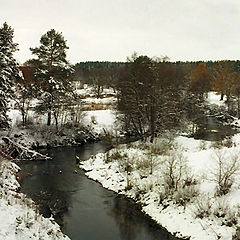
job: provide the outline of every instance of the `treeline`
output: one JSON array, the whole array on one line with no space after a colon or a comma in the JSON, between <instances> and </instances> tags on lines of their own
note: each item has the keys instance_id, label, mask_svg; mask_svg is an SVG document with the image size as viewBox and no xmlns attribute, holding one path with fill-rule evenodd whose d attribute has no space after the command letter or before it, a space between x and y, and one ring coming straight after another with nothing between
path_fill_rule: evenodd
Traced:
<instances>
[{"instance_id":1,"label":"treeline","mask_svg":"<svg viewBox=\"0 0 240 240\"><path fill-rule=\"evenodd\" d=\"M81 117L81 100L76 93L73 82L87 83L94 87L97 98L101 97L104 87L112 88L116 93L118 106L124 125L125 132L137 135L142 139L151 136L151 140L165 129L171 129L182 125L187 122L196 123L203 112L204 100L210 90L216 90L221 96L221 100L225 95L229 113L239 117L240 107L240 61L170 62L168 58L151 58L134 54L125 62L81 62L73 66L66 60L66 51L68 47L62 33L57 32L53 29L42 35L39 47L29 48L35 58L28 60L24 65L35 72L30 74L33 78L28 81L19 81L22 77L19 73L19 67L12 55L17 49L17 44L13 42L13 29L5 23L0 30L0 88L0 127L8 126L7 111L9 99L14 100L16 106L22 114L22 123L26 124L31 101L34 97L39 100L35 110L41 114L47 114L47 126L54 120L56 127L58 126L60 119L66 119L66 114L70 115L72 120L78 122ZM19 84L13 84L16 79Z\"/></svg>"},{"instance_id":2,"label":"treeline","mask_svg":"<svg viewBox=\"0 0 240 240\"><path fill-rule=\"evenodd\" d=\"M240 61L227 61L187 62L171 62L158 58L150 58L146 56L137 56L135 53L126 63L106 62L93 62L79 63L75 65L75 75L85 73L84 77L79 79L83 82L90 84L95 87L97 97L101 97L101 92L104 87L112 87L117 94L118 100L118 108L122 115L125 130L131 134L138 135L142 140L150 135L152 139L166 129L175 128L182 125L186 122L197 123L204 113L204 101L207 97L209 91L213 90L219 92L219 99L223 100L225 94L229 113L239 117L240 103Z\"/></svg>"},{"instance_id":3,"label":"treeline","mask_svg":"<svg viewBox=\"0 0 240 240\"><path fill-rule=\"evenodd\" d=\"M110 87L114 89L115 92L116 90L116 86L119 78L120 70L124 67L125 63L123 62L109 62L105 61L101 62L98 61L94 62L82 62L75 64L74 69L75 71L73 75L73 80L76 81L81 82L81 84L85 84L83 83L89 84L95 87L95 90L97 98L99 98L105 86L106 87Z\"/></svg>"},{"instance_id":4,"label":"treeline","mask_svg":"<svg viewBox=\"0 0 240 240\"><path fill-rule=\"evenodd\" d=\"M205 91L211 90L219 92L222 96L222 100L224 93L227 97L230 109L230 104L232 96L234 91L232 90L233 86L229 86L230 81L236 85L238 84L236 80L238 73L240 70L240 61L238 60L234 61L230 60L223 60L221 61L207 61L185 62L179 61L175 62L171 62L171 64L176 65L180 69L186 74L183 78L188 78L192 83L192 88L203 93L205 87ZM116 88L116 82L119 78L119 71L121 71L128 62L115 62L98 61L94 62L81 62L74 65L74 69L73 80L78 81L96 86L100 89L103 86ZM155 61L161 61L161 59L152 58ZM235 80L229 80L233 78L233 74L235 79Z\"/></svg>"}]
</instances>

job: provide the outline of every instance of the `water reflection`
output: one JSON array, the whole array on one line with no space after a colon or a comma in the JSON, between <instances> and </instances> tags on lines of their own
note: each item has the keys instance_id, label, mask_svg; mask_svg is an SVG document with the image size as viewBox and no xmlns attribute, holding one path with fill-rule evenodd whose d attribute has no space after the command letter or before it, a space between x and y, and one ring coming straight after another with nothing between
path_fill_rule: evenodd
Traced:
<instances>
[{"instance_id":1,"label":"water reflection","mask_svg":"<svg viewBox=\"0 0 240 240\"><path fill-rule=\"evenodd\" d=\"M119 227L122 239L130 240L135 239L141 240L148 239L150 234L151 239L157 240L159 239L170 240L177 239L172 236L166 232L161 229L158 225L151 221L146 221L146 216L140 211L139 206L126 199L125 197L117 196L114 201L114 206L111 212L111 214L114 218Z\"/></svg>"}]
</instances>

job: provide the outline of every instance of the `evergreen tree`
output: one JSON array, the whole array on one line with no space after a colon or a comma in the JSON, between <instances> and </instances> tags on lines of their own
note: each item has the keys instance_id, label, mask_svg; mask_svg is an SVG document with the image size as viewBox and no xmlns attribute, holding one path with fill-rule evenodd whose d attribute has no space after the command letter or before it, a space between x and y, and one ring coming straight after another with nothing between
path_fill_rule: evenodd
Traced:
<instances>
[{"instance_id":1,"label":"evergreen tree","mask_svg":"<svg viewBox=\"0 0 240 240\"><path fill-rule=\"evenodd\" d=\"M16 80L19 76L19 74L18 65L16 61L13 56L13 53L18 50L17 46L19 45L13 42L14 30L6 23L4 23L2 28L0 28L0 128L3 128L8 127L8 120L7 115L8 103L10 99L14 97L14 93L12 89L15 78Z\"/></svg>"},{"instance_id":2,"label":"evergreen tree","mask_svg":"<svg viewBox=\"0 0 240 240\"><path fill-rule=\"evenodd\" d=\"M65 98L66 94L69 96L69 94L72 90L72 86L70 81L70 77L73 71L70 65L66 59L66 51L68 48L62 34L52 29L42 36L40 40L40 46L35 48L30 48L32 54L37 56L37 59L33 59L31 62L36 68L35 77L40 83L40 88L41 92L39 109L43 112L48 112L47 126L51 124L51 118L52 114L56 115L56 111L59 111L59 100Z\"/></svg>"}]
</instances>

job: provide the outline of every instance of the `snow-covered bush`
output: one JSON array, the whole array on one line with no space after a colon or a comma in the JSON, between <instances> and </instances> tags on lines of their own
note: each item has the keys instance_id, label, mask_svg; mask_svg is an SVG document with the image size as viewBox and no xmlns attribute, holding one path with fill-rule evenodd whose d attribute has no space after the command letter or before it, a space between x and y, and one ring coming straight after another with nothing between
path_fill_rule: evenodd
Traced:
<instances>
[{"instance_id":1,"label":"snow-covered bush","mask_svg":"<svg viewBox=\"0 0 240 240\"><path fill-rule=\"evenodd\" d=\"M222 141L218 140L220 141L213 141L211 145L212 148L217 149L221 149L223 146Z\"/></svg>"},{"instance_id":2,"label":"snow-covered bush","mask_svg":"<svg viewBox=\"0 0 240 240\"><path fill-rule=\"evenodd\" d=\"M224 197L219 197L214 199L209 196L205 195L204 196L198 197L195 202L195 206L194 213L195 217L198 218L202 219L203 218L207 218L211 216L215 218L217 217L221 223L221 225L225 225L229 227L234 226L238 223L239 211L237 207L231 208L228 203L228 200Z\"/></svg>"},{"instance_id":3,"label":"snow-covered bush","mask_svg":"<svg viewBox=\"0 0 240 240\"><path fill-rule=\"evenodd\" d=\"M197 198L195 202L195 206L194 213L195 217L198 218L203 219L201 218L209 217L212 213L212 206L213 204L210 197L206 195L202 195L202 196Z\"/></svg>"},{"instance_id":4,"label":"snow-covered bush","mask_svg":"<svg viewBox=\"0 0 240 240\"><path fill-rule=\"evenodd\" d=\"M151 142L151 144L147 146L147 148L152 154L159 155L166 155L169 151L170 150L173 148L173 143L170 141L165 140L157 138L155 138L153 142L152 144Z\"/></svg>"},{"instance_id":5,"label":"snow-covered bush","mask_svg":"<svg viewBox=\"0 0 240 240\"><path fill-rule=\"evenodd\" d=\"M240 172L240 164L239 160L240 156L238 151L233 152L229 154L230 153L227 154L225 150L217 150L216 149L214 159L215 157L215 165L216 167L210 171L210 180L214 181L215 182L217 186L216 193L218 195L223 195L227 194L230 190L235 180L236 175Z\"/></svg>"},{"instance_id":6,"label":"snow-covered bush","mask_svg":"<svg viewBox=\"0 0 240 240\"><path fill-rule=\"evenodd\" d=\"M231 148L233 146L233 142L231 137L226 137L223 141L222 143L224 144L222 145L228 148Z\"/></svg>"},{"instance_id":7,"label":"snow-covered bush","mask_svg":"<svg viewBox=\"0 0 240 240\"><path fill-rule=\"evenodd\" d=\"M230 148L233 147L234 144L231 137L227 137L223 140L220 140L212 142L211 147L216 149L220 149L224 147Z\"/></svg>"},{"instance_id":8,"label":"snow-covered bush","mask_svg":"<svg viewBox=\"0 0 240 240\"><path fill-rule=\"evenodd\" d=\"M147 152L146 154L139 156L135 156L135 167L139 172L141 176L149 176L147 175L152 174L155 168L159 163L158 161L159 161L156 155L155 155L151 152Z\"/></svg>"},{"instance_id":9,"label":"snow-covered bush","mask_svg":"<svg viewBox=\"0 0 240 240\"><path fill-rule=\"evenodd\" d=\"M187 164L187 160L183 154L181 150L174 150L170 151L168 156L166 157L164 162L163 163L163 173L162 171L163 177L164 185L166 185L171 189L177 191L179 187L183 186L185 181L188 177L190 170Z\"/></svg>"},{"instance_id":10,"label":"snow-covered bush","mask_svg":"<svg viewBox=\"0 0 240 240\"><path fill-rule=\"evenodd\" d=\"M235 234L232 236L232 240L239 240L240 238L240 226L237 226Z\"/></svg>"},{"instance_id":11,"label":"snow-covered bush","mask_svg":"<svg viewBox=\"0 0 240 240\"><path fill-rule=\"evenodd\" d=\"M114 162L114 161L118 162L121 167L122 165L122 167L124 170L126 166L129 165L128 157L126 153L124 153L117 149L112 149L114 150L108 151L106 152L105 155L104 161L107 163Z\"/></svg>"},{"instance_id":12,"label":"snow-covered bush","mask_svg":"<svg viewBox=\"0 0 240 240\"><path fill-rule=\"evenodd\" d=\"M127 185L125 190L128 190L132 188L133 186L131 182L130 175L130 174L133 170L133 159L129 157L126 153L119 151L117 150L119 149L115 149L111 151L110 156L109 153L106 153L105 156L105 162L110 162L114 161L118 162L120 169L125 175L126 177Z\"/></svg>"},{"instance_id":13,"label":"snow-covered bush","mask_svg":"<svg viewBox=\"0 0 240 240\"><path fill-rule=\"evenodd\" d=\"M97 116L93 115L91 117L91 123L93 124L97 124L96 117Z\"/></svg>"},{"instance_id":14,"label":"snow-covered bush","mask_svg":"<svg viewBox=\"0 0 240 240\"><path fill-rule=\"evenodd\" d=\"M175 150L170 151L168 156L166 157L162 167L160 179L160 185L161 183L159 199L160 197L160 202L162 202L166 199L169 199L173 201L178 204L185 206L187 202L191 201L198 193L197 181L193 178L191 174L191 170L187 164L187 160L183 154L181 150Z\"/></svg>"},{"instance_id":15,"label":"snow-covered bush","mask_svg":"<svg viewBox=\"0 0 240 240\"><path fill-rule=\"evenodd\" d=\"M237 224L238 222L239 209L233 208L230 207L226 198L224 197L220 197L222 198L217 198L213 207L212 208L213 215L214 215L220 219L221 219L223 225L229 226L230 227Z\"/></svg>"},{"instance_id":16,"label":"snow-covered bush","mask_svg":"<svg viewBox=\"0 0 240 240\"><path fill-rule=\"evenodd\" d=\"M186 206L186 202L187 203L191 201L196 197L197 197L199 192L198 190L198 186L196 185L188 185L190 186L185 186L178 189L174 194L174 198L173 198L175 203L179 205Z\"/></svg>"},{"instance_id":17,"label":"snow-covered bush","mask_svg":"<svg viewBox=\"0 0 240 240\"><path fill-rule=\"evenodd\" d=\"M178 205L183 206L185 207L187 203L188 203L195 200L194 199L198 196L199 192L198 185L195 183L190 184L192 185L186 185L178 186L180 187L176 190L172 188L171 188L167 185L161 186L159 189L159 202L164 205L164 202L171 200L173 202Z\"/></svg>"},{"instance_id":18,"label":"snow-covered bush","mask_svg":"<svg viewBox=\"0 0 240 240\"><path fill-rule=\"evenodd\" d=\"M135 156L136 162L135 160L135 164L136 170L140 171L144 171L150 167L149 159L145 156L139 158L138 156Z\"/></svg>"},{"instance_id":19,"label":"snow-covered bush","mask_svg":"<svg viewBox=\"0 0 240 240\"><path fill-rule=\"evenodd\" d=\"M204 142L203 139L200 143L199 149L202 150L206 150L207 149L207 145L205 140Z\"/></svg>"}]
</instances>

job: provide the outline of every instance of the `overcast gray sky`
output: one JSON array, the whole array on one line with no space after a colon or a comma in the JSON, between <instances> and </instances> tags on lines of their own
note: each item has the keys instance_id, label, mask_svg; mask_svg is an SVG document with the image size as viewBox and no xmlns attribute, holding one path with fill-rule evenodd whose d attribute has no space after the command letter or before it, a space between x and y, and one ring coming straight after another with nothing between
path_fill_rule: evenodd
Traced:
<instances>
[{"instance_id":1,"label":"overcast gray sky","mask_svg":"<svg viewBox=\"0 0 240 240\"><path fill-rule=\"evenodd\" d=\"M40 37L49 30L53 28L63 34L70 48L67 56L71 63L76 63L80 61L102 60L111 61L123 61L135 51L139 54L149 55L149 57L167 55L172 61L181 60L205 60L240 59L240 0L235 0L0 0L0 20L1 26L5 21L15 29L15 42L19 43L20 50L15 57L22 63L32 57L29 48L39 46Z\"/></svg>"}]
</instances>

